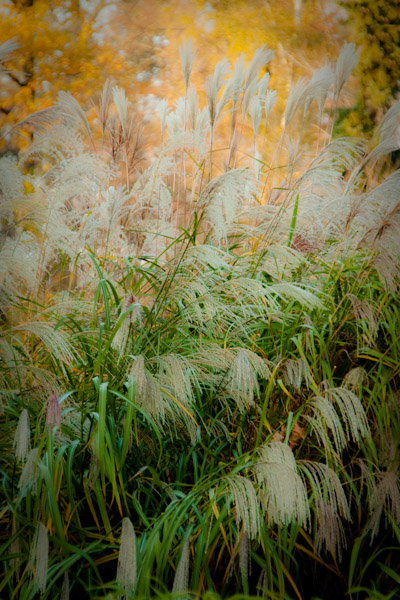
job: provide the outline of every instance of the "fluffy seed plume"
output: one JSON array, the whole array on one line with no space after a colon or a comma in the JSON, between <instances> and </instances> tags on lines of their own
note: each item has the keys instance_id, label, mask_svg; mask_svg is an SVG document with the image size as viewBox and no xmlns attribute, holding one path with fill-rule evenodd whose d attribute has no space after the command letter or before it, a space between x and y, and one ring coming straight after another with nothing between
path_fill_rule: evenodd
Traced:
<instances>
[{"instance_id":1,"label":"fluffy seed plume","mask_svg":"<svg viewBox=\"0 0 400 600\"><path fill-rule=\"evenodd\" d=\"M258 81L257 86L257 95L259 95L261 99L262 98L266 95L270 79L270 77L269 73L267 73L262 76L262 78Z\"/></svg>"},{"instance_id":2,"label":"fluffy seed plume","mask_svg":"<svg viewBox=\"0 0 400 600\"><path fill-rule=\"evenodd\" d=\"M85 113L76 99L69 93L62 91L58 92L57 105L56 109L57 109L66 121L66 122L79 127L87 134L90 140L92 140L92 136L90 126Z\"/></svg>"},{"instance_id":3,"label":"fluffy seed plume","mask_svg":"<svg viewBox=\"0 0 400 600\"><path fill-rule=\"evenodd\" d=\"M288 98L284 115L284 125L286 129L290 122L297 109L304 103L305 99L305 92L307 88L307 81L302 77L290 90Z\"/></svg>"},{"instance_id":4,"label":"fluffy seed plume","mask_svg":"<svg viewBox=\"0 0 400 600\"><path fill-rule=\"evenodd\" d=\"M42 595L45 592L47 583L48 560L49 546L48 536L46 527L40 522L38 524L31 548L31 552L28 567L33 575L35 585L37 585Z\"/></svg>"},{"instance_id":5,"label":"fluffy seed plume","mask_svg":"<svg viewBox=\"0 0 400 600\"><path fill-rule=\"evenodd\" d=\"M376 311L372 305L366 300L361 300L354 295L348 292L347 296L350 300L352 304L354 316L361 327L365 326L367 332L369 337L373 338L376 334L378 327L378 323L375 315Z\"/></svg>"},{"instance_id":6,"label":"fluffy seed plume","mask_svg":"<svg viewBox=\"0 0 400 600\"><path fill-rule=\"evenodd\" d=\"M283 282L285 283L274 284L271 288L273 291L278 293L279 295L286 296L297 301L302 305L307 307L311 309L314 308L322 308L323 305L319 298L311 292L302 288L300 285L293 284L289 282Z\"/></svg>"},{"instance_id":7,"label":"fluffy seed plume","mask_svg":"<svg viewBox=\"0 0 400 600\"><path fill-rule=\"evenodd\" d=\"M319 552L324 548L330 553L338 557L339 561L341 561L342 555L342 548L346 546L346 537L344 532L343 523L333 506L320 499L316 501L316 513L318 516L318 525L315 537L315 544L317 552Z\"/></svg>"},{"instance_id":8,"label":"fluffy seed plume","mask_svg":"<svg viewBox=\"0 0 400 600\"><path fill-rule=\"evenodd\" d=\"M136 401L146 409L151 414L163 418L165 414L165 405L162 398L161 390L157 381L150 372L146 369L143 355L139 355L135 359L131 372L135 379L136 383Z\"/></svg>"},{"instance_id":9,"label":"fluffy seed plume","mask_svg":"<svg viewBox=\"0 0 400 600\"><path fill-rule=\"evenodd\" d=\"M336 473L327 465L313 461L304 461L298 461L299 470L304 482L310 486L315 506L317 526L315 540L317 551L320 551L323 547L329 552L336 556L340 559L342 549L346 544L343 527L343 520L351 520L350 511L342 485Z\"/></svg>"},{"instance_id":10,"label":"fluffy seed plume","mask_svg":"<svg viewBox=\"0 0 400 600\"><path fill-rule=\"evenodd\" d=\"M295 521L299 524L305 525L310 517L307 494L306 489L301 478L297 473L296 462L292 451L288 445L278 442L273 442L260 448L260 457L255 468L256 475L261 485L261 498L269 525L275 524L286 525Z\"/></svg>"},{"instance_id":11,"label":"fluffy seed plume","mask_svg":"<svg viewBox=\"0 0 400 600\"><path fill-rule=\"evenodd\" d=\"M184 80L186 93L188 89L189 81L195 58L196 54L192 46L192 41L190 37L183 45L179 47L179 53L182 69Z\"/></svg>"},{"instance_id":12,"label":"fluffy seed plume","mask_svg":"<svg viewBox=\"0 0 400 600\"><path fill-rule=\"evenodd\" d=\"M400 99L391 106L391 107L385 114L380 122L378 126L377 131L380 137L380 141L390 138L395 135L399 132L400 124Z\"/></svg>"},{"instance_id":13,"label":"fluffy seed plume","mask_svg":"<svg viewBox=\"0 0 400 600\"><path fill-rule=\"evenodd\" d=\"M20 415L14 439L15 457L19 462L23 462L26 460L30 446L30 426L29 415L27 409L24 409Z\"/></svg>"},{"instance_id":14,"label":"fluffy seed plume","mask_svg":"<svg viewBox=\"0 0 400 600\"><path fill-rule=\"evenodd\" d=\"M191 381L191 377L195 376L190 364L185 358L177 354L172 354L162 355L157 360L159 367L159 379L160 385L170 390L180 403L185 405L190 404L193 400L193 395Z\"/></svg>"},{"instance_id":15,"label":"fluffy seed plume","mask_svg":"<svg viewBox=\"0 0 400 600\"><path fill-rule=\"evenodd\" d=\"M137 571L136 546L136 537L133 525L128 517L125 517L122 521L122 525L121 538L117 570L117 581L121 584L124 589L126 597L128 597L134 593L136 585Z\"/></svg>"},{"instance_id":16,"label":"fluffy seed plume","mask_svg":"<svg viewBox=\"0 0 400 600\"><path fill-rule=\"evenodd\" d=\"M350 389L352 391L357 393L362 385L367 376L367 373L364 368L360 367L355 367L348 372L345 376L342 383L342 387Z\"/></svg>"},{"instance_id":17,"label":"fluffy seed plume","mask_svg":"<svg viewBox=\"0 0 400 600\"><path fill-rule=\"evenodd\" d=\"M122 129L123 135L125 139L127 133L128 127L127 117L128 109L128 101L126 97L125 92L121 87L115 86L113 89L113 99L117 112Z\"/></svg>"},{"instance_id":18,"label":"fluffy seed plume","mask_svg":"<svg viewBox=\"0 0 400 600\"><path fill-rule=\"evenodd\" d=\"M189 540L186 540L184 543L181 556L177 567L174 579L173 585L172 592L176 594L179 593L185 593L188 591L189 579L189 563L190 555ZM178 600L184 600L184 597L178 597Z\"/></svg>"},{"instance_id":19,"label":"fluffy seed plume","mask_svg":"<svg viewBox=\"0 0 400 600\"><path fill-rule=\"evenodd\" d=\"M11 56L14 51L19 48L19 43L18 43L16 38L15 37L3 42L0 46L0 65Z\"/></svg>"},{"instance_id":20,"label":"fluffy seed plume","mask_svg":"<svg viewBox=\"0 0 400 600\"><path fill-rule=\"evenodd\" d=\"M102 129L103 137L105 132L108 121L109 108L111 100L111 82L109 78L105 82L103 88L102 93L97 112L101 125Z\"/></svg>"},{"instance_id":21,"label":"fluffy seed plume","mask_svg":"<svg viewBox=\"0 0 400 600\"><path fill-rule=\"evenodd\" d=\"M18 485L19 490L23 491L29 484L31 488L32 495L37 495L38 479L38 456L39 448L36 447L29 451L26 462L23 468Z\"/></svg>"},{"instance_id":22,"label":"fluffy seed plume","mask_svg":"<svg viewBox=\"0 0 400 600\"><path fill-rule=\"evenodd\" d=\"M326 452L332 453L332 444L326 428L330 430L333 440L333 446L339 455L346 444L346 437L339 417L333 405L326 397L320 396L315 396L309 405L313 412L312 416L308 415L303 416L310 424L312 430L315 434L318 442L324 446Z\"/></svg>"},{"instance_id":23,"label":"fluffy seed plume","mask_svg":"<svg viewBox=\"0 0 400 600\"><path fill-rule=\"evenodd\" d=\"M223 107L223 106L218 105L218 112L217 109L217 100L219 92L223 85L225 78L228 74L230 69L228 61L224 59L218 63L215 68L214 74L208 77L206 81L205 88L207 97L209 112L210 124L213 129L216 120Z\"/></svg>"},{"instance_id":24,"label":"fluffy seed plume","mask_svg":"<svg viewBox=\"0 0 400 600\"><path fill-rule=\"evenodd\" d=\"M313 99L317 100L319 112L321 115L323 110L329 89L334 82L334 74L331 68L327 64L323 67L315 71L305 93L306 97L305 104L305 112L308 110L309 106Z\"/></svg>"},{"instance_id":25,"label":"fluffy seed plume","mask_svg":"<svg viewBox=\"0 0 400 600\"><path fill-rule=\"evenodd\" d=\"M307 388L309 387L310 379L311 378L310 369L308 363L302 358L297 359L289 359L285 362L284 367L284 377L286 385L291 386L298 391L299 391L303 383L303 381Z\"/></svg>"},{"instance_id":26,"label":"fluffy seed plume","mask_svg":"<svg viewBox=\"0 0 400 600\"><path fill-rule=\"evenodd\" d=\"M51 394L48 400L48 405L46 419L46 425L51 429L55 427L59 427L61 424L61 409L59 403L57 394Z\"/></svg>"},{"instance_id":27,"label":"fluffy seed plume","mask_svg":"<svg viewBox=\"0 0 400 600\"><path fill-rule=\"evenodd\" d=\"M253 134L254 138L257 136L260 125L261 119L261 111L262 105L259 96L254 96L250 102L249 109L249 114L251 118L253 127Z\"/></svg>"},{"instance_id":28,"label":"fluffy seed plume","mask_svg":"<svg viewBox=\"0 0 400 600\"><path fill-rule=\"evenodd\" d=\"M359 443L361 439L370 435L370 430L367 416L361 403L357 395L349 389L342 387L329 389L327 394L330 399L334 401L340 412L348 440L351 437L355 443Z\"/></svg>"},{"instance_id":29,"label":"fluffy seed plume","mask_svg":"<svg viewBox=\"0 0 400 600\"><path fill-rule=\"evenodd\" d=\"M235 516L238 529L241 523L243 525L244 533L251 539L255 539L260 535L262 524L262 520L259 501L253 484L251 480L240 475L235 475L224 478L229 488L235 508Z\"/></svg>"},{"instance_id":30,"label":"fluffy seed plume","mask_svg":"<svg viewBox=\"0 0 400 600\"><path fill-rule=\"evenodd\" d=\"M338 96L344 84L358 63L361 49L356 47L354 43L348 43L346 41L341 50L336 64L335 79L334 85L335 89L335 95Z\"/></svg>"},{"instance_id":31,"label":"fluffy seed plume","mask_svg":"<svg viewBox=\"0 0 400 600\"><path fill-rule=\"evenodd\" d=\"M384 513L387 519L388 514L397 525L400 521L400 479L398 473L398 463L395 468L378 474L379 482L373 490L370 496L369 505L370 518L367 524L367 529L371 534L371 544L373 539L378 533L382 515Z\"/></svg>"},{"instance_id":32,"label":"fluffy seed plume","mask_svg":"<svg viewBox=\"0 0 400 600\"><path fill-rule=\"evenodd\" d=\"M238 407L241 412L254 405L254 396L258 395L259 389L257 375L267 379L270 375L270 371L264 360L249 350L241 348L236 353L228 374L228 384L227 389L229 393L234 399Z\"/></svg>"},{"instance_id":33,"label":"fluffy seed plume","mask_svg":"<svg viewBox=\"0 0 400 600\"><path fill-rule=\"evenodd\" d=\"M267 63L271 61L274 56L274 51L270 49L269 50L265 44L256 50L251 60L246 68L244 72L245 85L246 87L251 84L254 79L257 79L260 71Z\"/></svg>"}]
</instances>

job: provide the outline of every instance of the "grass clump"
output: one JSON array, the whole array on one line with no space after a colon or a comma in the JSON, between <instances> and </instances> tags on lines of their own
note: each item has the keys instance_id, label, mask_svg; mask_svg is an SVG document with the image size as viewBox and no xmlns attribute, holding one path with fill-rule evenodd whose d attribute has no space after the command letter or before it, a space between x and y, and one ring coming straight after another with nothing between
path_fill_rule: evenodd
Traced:
<instances>
[{"instance_id":1,"label":"grass clump","mask_svg":"<svg viewBox=\"0 0 400 600\"><path fill-rule=\"evenodd\" d=\"M292 88L283 120L282 136L268 162L268 121L273 118L274 93L269 90L268 76L258 75L273 54L262 47L247 66L240 59L232 68L223 60L207 81L205 108L189 81L195 55L189 43L181 51L186 93L171 110L161 102L162 145L143 149L138 121L122 89L105 85L94 124L71 96L62 93L56 106L23 122L36 128L31 148L17 161L5 156L0 160L2 205L1 286L1 443L2 595L12 598L214 598L263 596L273 598L394 597L400 588L397 570L400 537L399 438L399 172L383 177L379 171L380 160L399 145L395 108L384 118L371 148L359 139L331 139L332 124L324 119L324 104L333 109L357 56L354 46L346 45L335 68L326 68ZM313 155L308 132L319 126ZM34 159L35 167L30 173L25 166Z\"/></svg>"}]
</instances>

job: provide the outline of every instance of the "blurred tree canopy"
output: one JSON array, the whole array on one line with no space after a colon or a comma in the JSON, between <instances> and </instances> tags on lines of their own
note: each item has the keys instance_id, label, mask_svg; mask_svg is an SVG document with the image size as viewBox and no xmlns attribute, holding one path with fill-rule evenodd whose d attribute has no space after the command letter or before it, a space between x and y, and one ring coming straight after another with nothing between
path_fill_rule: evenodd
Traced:
<instances>
[{"instance_id":1,"label":"blurred tree canopy","mask_svg":"<svg viewBox=\"0 0 400 600\"><path fill-rule=\"evenodd\" d=\"M277 101L268 123L268 133L265 139L265 151L268 155L274 148L283 119L284 108L291 87L301 76L312 77L314 70L336 60L344 40L344 32L340 22L337 5L328 0L315 0L268 2L264 0L209 0L194 0L190 2L183 0L167 0L161 4L157 16L160 37L169 41L167 46L160 48L158 60L162 67L156 78L148 81L147 91L157 96L162 95L173 100L185 93L178 48L191 36L196 54L191 80L197 90L204 89L204 80L212 73L217 62L225 58L234 63L242 53L245 61L249 61L256 49L265 44L274 51L274 59L265 66L270 76L270 89L277 91ZM127 8L136 6L139 0L125 0L126 22L133 21L134 11ZM308 137L318 136L318 127L304 127ZM245 125L243 135L250 134ZM201 101L205 102L205 93Z\"/></svg>"},{"instance_id":2,"label":"blurred tree canopy","mask_svg":"<svg viewBox=\"0 0 400 600\"><path fill-rule=\"evenodd\" d=\"M111 76L117 81L123 80L131 65L125 56L124 51L114 44L107 30L116 8L103 1L83 2L79 0L6 0L0 8L0 43L14 36L19 46L7 62L7 72L2 74L2 88L0 94L0 127L4 135L2 149L17 151L22 139L7 135L13 126L28 115L53 104L60 90L71 92L79 102L87 103L91 95L99 92L105 80Z\"/></svg>"},{"instance_id":3,"label":"blurred tree canopy","mask_svg":"<svg viewBox=\"0 0 400 600\"><path fill-rule=\"evenodd\" d=\"M345 0L339 3L345 8L347 15L345 23L350 37L361 49L360 61L356 71L358 78L358 92L355 105L351 107L341 111L341 118L337 124L336 129L339 133L349 135L371 134L374 127L388 108L394 98L398 97L400 90L400 4L399 0Z\"/></svg>"},{"instance_id":4,"label":"blurred tree canopy","mask_svg":"<svg viewBox=\"0 0 400 600\"><path fill-rule=\"evenodd\" d=\"M290 0L283 0L279 2L267 2L263 0L221 0L184 2L180 0L169 0L163 3L163 13L160 20L164 25L164 33L171 41L172 48L167 48L166 52L171 56L175 52L178 59L177 47L189 36L194 40L194 47L198 49L194 76L198 73L202 81L212 70L215 64L225 56L229 61L235 60L242 52L247 61L257 48L264 44L275 51L275 59L268 67L279 88L284 83L284 89L289 89L291 84L300 74L311 76L314 69L336 58L344 39L335 5L325 0L303 0L303 3ZM179 70L172 69L177 60L171 60L168 70L168 81L172 81L174 87L182 85Z\"/></svg>"},{"instance_id":5,"label":"blurred tree canopy","mask_svg":"<svg viewBox=\"0 0 400 600\"><path fill-rule=\"evenodd\" d=\"M356 102L354 92L347 98L347 108L339 109L340 117L336 129L339 134L359 134L368 130L397 92L400 77L399 34L399 6L392 0L347 0L342 3L348 17L344 23L344 10L332 0L282 0L278 2L259 0L190 0L51 0L3 0L0 9L0 43L14 36L20 47L6 63L8 71L0 74L0 128L4 135L0 143L0 151L11 150L17 152L22 140L8 134L15 124L33 112L54 104L59 90L70 91L86 109L90 107L89 99L100 93L103 84L107 78L122 86L139 111L156 112L156 99L167 97L173 100L185 93L179 58L179 46L190 36L198 52L192 76L195 85L209 75L218 61L225 57L232 62L241 54L248 60L259 46L265 44L275 52L274 60L267 65L271 78L270 88L278 90L277 111L270 124L271 128L278 124L290 86L301 76L311 77L314 69L336 60L343 41L351 36L362 48L361 61L358 72L361 88Z\"/></svg>"}]
</instances>

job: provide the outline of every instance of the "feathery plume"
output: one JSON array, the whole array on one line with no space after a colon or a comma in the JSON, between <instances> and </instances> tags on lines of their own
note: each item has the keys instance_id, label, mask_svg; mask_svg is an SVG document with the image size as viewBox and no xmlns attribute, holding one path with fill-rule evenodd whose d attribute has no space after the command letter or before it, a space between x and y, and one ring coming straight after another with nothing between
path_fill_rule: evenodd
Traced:
<instances>
[{"instance_id":1,"label":"feathery plume","mask_svg":"<svg viewBox=\"0 0 400 600\"><path fill-rule=\"evenodd\" d=\"M267 311L279 311L279 305L273 292L270 286L265 284L261 281L255 279L251 279L247 277L237 277L225 282L224 293L227 297L235 300L242 310L244 315L250 316L254 316L257 306L263 315Z\"/></svg>"},{"instance_id":2,"label":"feathery plume","mask_svg":"<svg viewBox=\"0 0 400 600\"><path fill-rule=\"evenodd\" d=\"M200 244L189 248L188 248L184 257L179 259L185 263L186 261L190 263L189 266L190 272L196 264L196 268L206 272L210 269L215 270L227 269L229 257L228 253L224 251L224 249L214 246L205 244Z\"/></svg>"},{"instance_id":3,"label":"feathery plume","mask_svg":"<svg viewBox=\"0 0 400 600\"><path fill-rule=\"evenodd\" d=\"M259 390L257 375L265 379L269 378L271 372L265 361L260 357L251 351L240 347L235 353L234 359L227 375L228 384L227 385L227 390L236 403L240 412L243 412L250 407L254 405L254 395L258 396Z\"/></svg>"},{"instance_id":4,"label":"feathery plume","mask_svg":"<svg viewBox=\"0 0 400 600\"><path fill-rule=\"evenodd\" d=\"M330 429L333 439L333 443L337 453L340 454L342 450L346 445L346 436L340 419L334 407L327 397L321 396L315 396L310 403L310 408L314 414L311 415L304 415L304 417L309 423L312 430L315 434L319 443L323 445L327 453L332 453L332 444L327 432L326 428Z\"/></svg>"},{"instance_id":5,"label":"feathery plume","mask_svg":"<svg viewBox=\"0 0 400 600\"><path fill-rule=\"evenodd\" d=\"M310 515L306 489L301 478L297 472L296 462L292 451L288 445L278 442L273 442L260 448L258 460L255 467L255 472L260 484L261 500L265 511L268 524L286 525L295 521L300 525L305 525L309 521Z\"/></svg>"},{"instance_id":6,"label":"feathery plume","mask_svg":"<svg viewBox=\"0 0 400 600\"><path fill-rule=\"evenodd\" d=\"M244 86L245 72L245 58L242 53L239 58L235 62L233 66L233 73L229 80L228 85L230 89L230 96L232 100L233 104L233 110L234 110L239 100L241 92Z\"/></svg>"},{"instance_id":7,"label":"feathery plume","mask_svg":"<svg viewBox=\"0 0 400 600\"><path fill-rule=\"evenodd\" d=\"M261 101L259 96L254 96L251 101L248 112L252 121L253 130L253 134L254 138L257 136L261 121Z\"/></svg>"},{"instance_id":8,"label":"feathery plume","mask_svg":"<svg viewBox=\"0 0 400 600\"><path fill-rule=\"evenodd\" d=\"M358 393L364 381L367 377L367 373L364 368L360 367L355 367L348 372L345 376L342 382L342 387L347 388L356 393Z\"/></svg>"},{"instance_id":9,"label":"feathery plume","mask_svg":"<svg viewBox=\"0 0 400 600\"><path fill-rule=\"evenodd\" d=\"M355 176L368 164L373 164L384 156L398 150L400 146L400 137L395 136L393 137L383 138L378 145L374 147L371 151L360 164L358 169L355 170L352 174L352 181Z\"/></svg>"},{"instance_id":10,"label":"feathery plume","mask_svg":"<svg viewBox=\"0 0 400 600\"><path fill-rule=\"evenodd\" d=\"M266 72L258 82L257 85L257 94L262 100L266 96L269 83L270 79L270 74Z\"/></svg>"},{"instance_id":11,"label":"feathery plume","mask_svg":"<svg viewBox=\"0 0 400 600\"><path fill-rule=\"evenodd\" d=\"M346 432L347 438L352 438L355 443L359 443L361 439L371 435L367 416L358 396L348 389L343 387L335 387L327 390L327 397L337 405L341 414L342 420Z\"/></svg>"},{"instance_id":12,"label":"feathery plume","mask_svg":"<svg viewBox=\"0 0 400 600\"><path fill-rule=\"evenodd\" d=\"M335 95L338 96L344 84L358 63L361 49L356 47L354 43L345 42L341 50L338 58L336 64L334 87L335 87Z\"/></svg>"},{"instance_id":13,"label":"feathery plume","mask_svg":"<svg viewBox=\"0 0 400 600\"><path fill-rule=\"evenodd\" d=\"M182 69L184 80L186 93L188 89L189 81L195 58L196 54L193 50L191 37L190 38L179 47L179 53Z\"/></svg>"},{"instance_id":14,"label":"feathery plume","mask_svg":"<svg viewBox=\"0 0 400 600\"><path fill-rule=\"evenodd\" d=\"M51 430L55 427L59 427L61 424L61 409L59 403L57 394L51 394L48 399L47 402L48 405L46 419L46 424Z\"/></svg>"},{"instance_id":15,"label":"feathery plume","mask_svg":"<svg viewBox=\"0 0 400 600\"><path fill-rule=\"evenodd\" d=\"M122 521L121 539L119 553L116 580L123 586L126 597L130 597L134 593L136 585L137 571L136 544L136 537L133 525L128 517L125 517Z\"/></svg>"},{"instance_id":16,"label":"feathery plume","mask_svg":"<svg viewBox=\"0 0 400 600\"><path fill-rule=\"evenodd\" d=\"M210 123L211 127L213 128L218 117L223 108L219 103L217 112L217 101L219 92L223 85L225 79L229 72L230 68L228 61L224 59L215 65L216 66L213 74L208 77L205 84L205 87L208 104Z\"/></svg>"},{"instance_id":17,"label":"feathery plume","mask_svg":"<svg viewBox=\"0 0 400 600\"><path fill-rule=\"evenodd\" d=\"M398 464L395 464L393 468L387 471L378 473L379 483L373 489L369 498L369 507L370 517L366 527L366 531L370 532L372 545L373 538L378 534L382 513L385 513L385 519L389 514L397 525L400 521L400 480L398 472Z\"/></svg>"},{"instance_id":18,"label":"feathery plume","mask_svg":"<svg viewBox=\"0 0 400 600\"><path fill-rule=\"evenodd\" d=\"M274 56L274 51L267 48L266 44L265 44L256 49L251 60L247 66L244 71L244 76L245 88L249 85L259 76L260 70L264 68L267 63L271 61Z\"/></svg>"},{"instance_id":19,"label":"feathery plume","mask_svg":"<svg viewBox=\"0 0 400 600\"><path fill-rule=\"evenodd\" d=\"M212 179L209 183L203 190L199 200L199 206L204 206L206 219L213 229L215 238L219 241L226 239L229 227L232 223L239 209L246 185L251 193L250 176L243 168L230 170Z\"/></svg>"},{"instance_id":20,"label":"feathery plume","mask_svg":"<svg viewBox=\"0 0 400 600\"><path fill-rule=\"evenodd\" d=\"M259 537L262 525L262 518L259 501L253 484L251 480L240 475L231 475L224 478L229 488L235 508L235 518L237 526L243 525L243 532L251 539L255 539Z\"/></svg>"},{"instance_id":21,"label":"feathery plume","mask_svg":"<svg viewBox=\"0 0 400 600\"><path fill-rule=\"evenodd\" d=\"M376 132L379 136L380 142L391 138L399 133L400 123L400 100L397 100L384 115L378 125Z\"/></svg>"},{"instance_id":22,"label":"feathery plume","mask_svg":"<svg viewBox=\"0 0 400 600\"><path fill-rule=\"evenodd\" d=\"M15 39L15 37L8 40L7 40L0 45L0 65L11 56L14 51L19 48L19 44L16 37Z\"/></svg>"},{"instance_id":23,"label":"feathery plume","mask_svg":"<svg viewBox=\"0 0 400 600\"><path fill-rule=\"evenodd\" d=\"M159 356L156 361L159 367L159 381L160 385L170 390L172 393L182 404L187 405L193 403L192 378L198 384L194 371L189 362L186 358L178 354L171 353Z\"/></svg>"},{"instance_id":24,"label":"feathery plume","mask_svg":"<svg viewBox=\"0 0 400 600\"><path fill-rule=\"evenodd\" d=\"M19 204L24 196L24 180L15 160L6 155L0 159L0 192L2 196L2 203L1 214L2 218L12 218L13 211L16 207L16 203Z\"/></svg>"},{"instance_id":25,"label":"feathery plume","mask_svg":"<svg viewBox=\"0 0 400 600\"><path fill-rule=\"evenodd\" d=\"M101 124L103 137L108 123L108 117L111 99L111 82L109 78L107 78L104 84L100 101L99 106L97 113Z\"/></svg>"},{"instance_id":26,"label":"feathery plume","mask_svg":"<svg viewBox=\"0 0 400 600\"><path fill-rule=\"evenodd\" d=\"M291 272L306 262L306 257L301 252L294 248L278 244L271 243L265 255L260 262L260 266L275 280L281 280L290 277ZM281 236L285 235L287 231L282 231Z\"/></svg>"},{"instance_id":27,"label":"feathery plume","mask_svg":"<svg viewBox=\"0 0 400 600\"><path fill-rule=\"evenodd\" d=\"M136 383L136 393L135 397L137 402L147 410L152 415L163 418L165 415L165 406L159 384L150 372L146 369L143 354L135 357L131 372L135 379Z\"/></svg>"},{"instance_id":28,"label":"feathery plume","mask_svg":"<svg viewBox=\"0 0 400 600\"><path fill-rule=\"evenodd\" d=\"M34 538L32 543L30 556L28 564L28 567L34 577L34 582L38 587L42 595L45 592L47 583L48 559L49 547L48 534L46 528L40 521L37 526Z\"/></svg>"},{"instance_id":29,"label":"feathery plume","mask_svg":"<svg viewBox=\"0 0 400 600\"><path fill-rule=\"evenodd\" d=\"M59 91L57 100L56 109L59 114L66 120L67 124L71 124L75 126L80 126L83 131L88 135L89 139L93 142L90 126L85 113L76 99L69 92Z\"/></svg>"},{"instance_id":30,"label":"feathery plume","mask_svg":"<svg viewBox=\"0 0 400 600\"><path fill-rule=\"evenodd\" d=\"M321 115L325 104L329 89L334 82L335 79L334 74L330 66L326 65L325 66L315 71L314 72L312 78L305 91L305 103L304 110L307 111L313 99L317 99L319 112Z\"/></svg>"},{"instance_id":31,"label":"feathery plume","mask_svg":"<svg viewBox=\"0 0 400 600\"><path fill-rule=\"evenodd\" d=\"M128 127L127 115L128 111L128 100L125 93L124 89L114 85L113 90L113 99L117 112L118 116L122 129L123 136L126 140L127 137Z\"/></svg>"},{"instance_id":32,"label":"feathery plume","mask_svg":"<svg viewBox=\"0 0 400 600\"><path fill-rule=\"evenodd\" d=\"M174 291L177 299L181 299L188 303L184 316L188 323L195 323L202 325L207 323L221 311L220 315L224 308L206 284L201 278L195 279L190 278L190 280L181 280L175 288Z\"/></svg>"},{"instance_id":33,"label":"feathery plume","mask_svg":"<svg viewBox=\"0 0 400 600\"><path fill-rule=\"evenodd\" d=\"M22 491L29 485L31 486L31 492L33 496L37 494L38 481L39 477L38 464L39 461L38 456L39 448L37 447L29 451L26 462L23 468L18 484L18 488Z\"/></svg>"},{"instance_id":34,"label":"feathery plume","mask_svg":"<svg viewBox=\"0 0 400 600\"><path fill-rule=\"evenodd\" d=\"M246 87L244 94L243 93L242 108L242 118L244 119L248 110L248 108L252 99L254 99L256 93L257 87L257 82L258 81L254 80Z\"/></svg>"},{"instance_id":35,"label":"feathery plume","mask_svg":"<svg viewBox=\"0 0 400 600\"><path fill-rule=\"evenodd\" d=\"M193 132L195 131L197 126L198 120L200 116L199 107L199 99L197 93L197 91L195 87L191 85L189 88L187 95L187 109L190 127Z\"/></svg>"},{"instance_id":36,"label":"feathery plume","mask_svg":"<svg viewBox=\"0 0 400 600\"><path fill-rule=\"evenodd\" d=\"M348 292L347 296L350 300L352 305L354 315L358 324L362 330L367 332L368 343L375 337L378 329L378 322L374 313L376 313L373 306L366 300L361 300L354 295Z\"/></svg>"},{"instance_id":37,"label":"feathery plume","mask_svg":"<svg viewBox=\"0 0 400 600\"><path fill-rule=\"evenodd\" d=\"M284 378L286 385L291 386L299 392L304 380L304 383L308 389L311 377L309 365L302 357L298 359L288 359L284 364Z\"/></svg>"},{"instance_id":38,"label":"feathery plume","mask_svg":"<svg viewBox=\"0 0 400 600\"><path fill-rule=\"evenodd\" d=\"M73 347L67 333L60 328L55 330L53 323L47 320L47 321L43 320L29 321L21 324L14 327L14 331L18 331L29 332L41 340L49 352L63 362L68 364L72 364L74 357L74 352Z\"/></svg>"},{"instance_id":39,"label":"feathery plume","mask_svg":"<svg viewBox=\"0 0 400 600\"><path fill-rule=\"evenodd\" d=\"M311 309L324 307L321 300L313 293L304 289L298 284L293 284L289 282L283 283L276 283L271 286L271 291L276 293L280 296L287 296L298 301L302 305L307 307Z\"/></svg>"},{"instance_id":40,"label":"feathery plume","mask_svg":"<svg viewBox=\"0 0 400 600\"><path fill-rule=\"evenodd\" d=\"M331 504L327 503L320 499L315 501L316 511L318 518L318 525L315 537L316 552L320 552L324 546L326 551L337 557L340 562L342 558L342 548L346 548L346 537L344 531L342 520Z\"/></svg>"},{"instance_id":41,"label":"feathery plume","mask_svg":"<svg viewBox=\"0 0 400 600\"><path fill-rule=\"evenodd\" d=\"M179 593L185 593L188 591L189 579L189 565L190 555L189 540L187 539L184 543L182 550L182 552L176 571L173 584L172 593L178 594ZM184 600L185 597L178 597L178 600Z\"/></svg>"},{"instance_id":42,"label":"feathery plume","mask_svg":"<svg viewBox=\"0 0 400 600\"><path fill-rule=\"evenodd\" d=\"M379 466L388 470L395 470L400 466L397 457L399 448L398 439L398 435L390 426L386 425L385 430L379 434L381 434L382 438L379 450ZM397 411L400 403L400 397L398 397L396 402L394 399L388 403L388 406ZM399 478L400 476L400 470L399 472Z\"/></svg>"},{"instance_id":43,"label":"feathery plume","mask_svg":"<svg viewBox=\"0 0 400 600\"><path fill-rule=\"evenodd\" d=\"M284 126L286 130L293 116L298 108L304 103L305 97L305 93L308 84L305 78L301 78L291 87L288 98L284 115Z\"/></svg>"},{"instance_id":44,"label":"feathery plume","mask_svg":"<svg viewBox=\"0 0 400 600\"><path fill-rule=\"evenodd\" d=\"M29 414L26 408L21 413L19 419L14 438L14 442L13 444L15 451L15 456L18 462L23 462L26 460L30 446L30 427Z\"/></svg>"},{"instance_id":45,"label":"feathery plume","mask_svg":"<svg viewBox=\"0 0 400 600\"><path fill-rule=\"evenodd\" d=\"M315 504L317 527L315 542L318 552L324 546L326 550L341 559L341 549L346 546L342 520L351 520L350 510L340 481L336 473L327 465L313 461L303 460L298 462L299 471L305 483L310 485L313 499Z\"/></svg>"},{"instance_id":46,"label":"feathery plume","mask_svg":"<svg viewBox=\"0 0 400 600\"><path fill-rule=\"evenodd\" d=\"M286 147L285 149L287 153L287 160L288 168L292 170L296 168L299 161L303 153L299 152L300 140L299 136L293 137L287 136Z\"/></svg>"}]
</instances>

